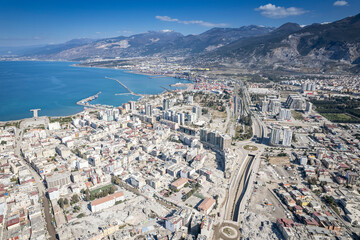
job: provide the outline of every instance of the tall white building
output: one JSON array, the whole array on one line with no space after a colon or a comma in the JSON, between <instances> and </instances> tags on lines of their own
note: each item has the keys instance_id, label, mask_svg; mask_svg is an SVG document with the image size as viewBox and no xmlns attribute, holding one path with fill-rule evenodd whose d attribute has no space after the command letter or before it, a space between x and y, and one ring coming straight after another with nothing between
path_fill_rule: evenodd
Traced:
<instances>
[{"instance_id":1,"label":"tall white building","mask_svg":"<svg viewBox=\"0 0 360 240\"><path fill-rule=\"evenodd\" d=\"M163 110L166 111L170 108L170 100L168 99L163 99Z\"/></svg>"},{"instance_id":2,"label":"tall white building","mask_svg":"<svg viewBox=\"0 0 360 240\"><path fill-rule=\"evenodd\" d=\"M193 102L193 96L189 95L191 96L187 96L187 100L186 100L188 104L192 104Z\"/></svg>"},{"instance_id":3,"label":"tall white building","mask_svg":"<svg viewBox=\"0 0 360 240\"><path fill-rule=\"evenodd\" d=\"M130 110L135 111L136 110L136 106L135 101L129 101L130 106Z\"/></svg>"},{"instance_id":4,"label":"tall white building","mask_svg":"<svg viewBox=\"0 0 360 240\"><path fill-rule=\"evenodd\" d=\"M281 132L281 128L278 126L274 126L276 127L273 127L271 131L270 142L271 145L279 145L280 143Z\"/></svg>"},{"instance_id":5,"label":"tall white building","mask_svg":"<svg viewBox=\"0 0 360 240\"><path fill-rule=\"evenodd\" d=\"M292 138L292 134L293 134L292 130L288 127L284 127L284 131L282 145L285 146L291 146Z\"/></svg>"},{"instance_id":6,"label":"tall white building","mask_svg":"<svg viewBox=\"0 0 360 240\"><path fill-rule=\"evenodd\" d=\"M201 107L197 106L194 106L193 109L193 113L195 113L196 117L196 119L199 119L201 115L201 110L202 112Z\"/></svg>"},{"instance_id":7,"label":"tall white building","mask_svg":"<svg viewBox=\"0 0 360 240\"><path fill-rule=\"evenodd\" d=\"M270 99L268 112L269 112L274 115L278 114L280 112L281 104L280 100L278 99Z\"/></svg>"},{"instance_id":8,"label":"tall white building","mask_svg":"<svg viewBox=\"0 0 360 240\"><path fill-rule=\"evenodd\" d=\"M150 116L152 116L152 105L146 103L145 106L145 115Z\"/></svg>"},{"instance_id":9,"label":"tall white building","mask_svg":"<svg viewBox=\"0 0 360 240\"><path fill-rule=\"evenodd\" d=\"M261 109L262 113L267 113L268 112L269 104L269 103L266 99L262 101L261 104Z\"/></svg>"},{"instance_id":10,"label":"tall white building","mask_svg":"<svg viewBox=\"0 0 360 240\"><path fill-rule=\"evenodd\" d=\"M282 108L279 113L278 120L290 120L291 118L291 110L287 109L284 109Z\"/></svg>"},{"instance_id":11,"label":"tall white building","mask_svg":"<svg viewBox=\"0 0 360 240\"><path fill-rule=\"evenodd\" d=\"M180 123L181 125L185 125L185 114L183 113L179 113Z\"/></svg>"}]
</instances>

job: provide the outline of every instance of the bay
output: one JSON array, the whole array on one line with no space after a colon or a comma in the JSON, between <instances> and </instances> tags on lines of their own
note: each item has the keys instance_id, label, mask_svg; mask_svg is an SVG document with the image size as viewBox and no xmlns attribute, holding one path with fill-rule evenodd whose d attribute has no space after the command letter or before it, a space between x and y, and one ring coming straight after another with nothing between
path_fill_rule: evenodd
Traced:
<instances>
[{"instance_id":1,"label":"bay","mask_svg":"<svg viewBox=\"0 0 360 240\"><path fill-rule=\"evenodd\" d=\"M97 99L91 102L93 104L102 104L115 106L119 106L131 100L136 100L140 97L131 95L114 95L117 93L127 93L127 90L114 80L106 79L105 76L119 80L135 93L144 94L159 94L165 90L161 87L170 88L168 84L173 84L179 82L189 82L186 80L182 80L170 77L149 78L149 76L125 72L124 70L100 68L74 67L72 62L9 61L10 62L0 62L0 121L4 121L15 120L32 117L31 109L40 108L39 116L63 116L75 114L83 110L83 107L75 103L80 100L95 94L100 91L102 92Z\"/></svg>"}]
</instances>

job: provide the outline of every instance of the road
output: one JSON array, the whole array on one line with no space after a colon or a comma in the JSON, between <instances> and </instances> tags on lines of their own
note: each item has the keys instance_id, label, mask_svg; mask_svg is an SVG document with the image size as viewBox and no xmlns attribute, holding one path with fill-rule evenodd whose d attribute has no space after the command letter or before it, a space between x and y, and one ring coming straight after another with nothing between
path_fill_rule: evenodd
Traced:
<instances>
[{"instance_id":1,"label":"road","mask_svg":"<svg viewBox=\"0 0 360 240\"><path fill-rule=\"evenodd\" d=\"M45 218L48 234L51 237L49 238L55 240L56 238L56 232L54 227L52 223L52 216L48 200L46 197L46 190L42 180L35 170L31 167L29 165L22 156L21 151L20 152L24 131L25 128L28 127L29 123L30 120L26 119L20 123L20 129L18 129L17 128L15 137L16 141L15 153L20 159L23 165L29 170L33 177L35 181L35 184L39 192L39 195L42 200L44 213L45 214ZM42 119L43 123L46 126L49 121L47 117Z\"/></svg>"},{"instance_id":2,"label":"road","mask_svg":"<svg viewBox=\"0 0 360 240\"><path fill-rule=\"evenodd\" d=\"M233 203L233 206L231 212L231 218L234 222L238 222L239 216L240 206L247 190L248 189L249 177L252 171L252 169L254 157L249 155L247 158L246 166L243 172L242 173L240 178L238 182L238 186Z\"/></svg>"}]
</instances>

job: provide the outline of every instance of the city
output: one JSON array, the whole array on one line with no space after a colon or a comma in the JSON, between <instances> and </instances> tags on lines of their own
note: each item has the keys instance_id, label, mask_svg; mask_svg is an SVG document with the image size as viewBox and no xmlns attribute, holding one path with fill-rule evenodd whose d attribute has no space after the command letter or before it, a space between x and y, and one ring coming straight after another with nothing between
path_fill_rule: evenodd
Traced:
<instances>
[{"instance_id":1,"label":"city","mask_svg":"<svg viewBox=\"0 0 360 240\"><path fill-rule=\"evenodd\" d=\"M86 107L81 113L68 117L51 118L38 116L39 109L35 109L33 118L3 124L0 137L1 145L2 197L5 201L1 205L2 238L11 239L16 237L27 238L30 234L39 238L55 237L59 239L99 239L110 236L116 239L127 239L145 236L156 239L230 239L263 237L292 239L319 238L336 236L346 239L354 237L358 232L359 213L357 183L358 178L357 161L359 124L335 124L318 114L311 102L325 95L338 95L337 89L326 88L326 84L308 80L303 83L286 80L275 83L269 89L266 83L251 83L235 79L211 79L205 76L200 76L195 80L179 90L167 90L159 95L146 95L137 102L131 101L119 107L92 105L88 102L91 97L80 102Z\"/></svg>"},{"instance_id":2,"label":"city","mask_svg":"<svg viewBox=\"0 0 360 240\"><path fill-rule=\"evenodd\" d=\"M0 239L9 240L305 240L360 240L360 0L238 1L234 0L210 1L186 0L179 1L149 0L126 1L110 0L99 1L85 0L71 1L18 0L0 1Z\"/></svg>"}]
</instances>

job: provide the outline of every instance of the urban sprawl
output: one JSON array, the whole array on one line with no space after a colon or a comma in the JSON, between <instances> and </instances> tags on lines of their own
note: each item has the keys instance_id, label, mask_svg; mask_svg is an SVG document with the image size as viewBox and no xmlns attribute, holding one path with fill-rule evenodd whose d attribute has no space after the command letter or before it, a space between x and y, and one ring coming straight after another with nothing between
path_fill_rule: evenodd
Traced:
<instances>
[{"instance_id":1,"label":"urban sprawl","mask_svg":"<svg viewBox=\"0 0 360 240\"><path fill-rule=\"evenodd\" d=\"M52 118L36 115L42 111L34 109L34 117L20 121L4 122L0 128L0 209L1 239L162 239L196 239L200 240L221 239L355 239L359 237L360 203L359 186L360 124L357 106L340 108L346 100L357 105L359 89L359 78L348 76L288 76L273 82L261 76L261 81L253 82L244 77L213 76L210 69L202 69L195 74L184 69L175 76L192 80L175 90L168 89L160 95L145 95L137 101L131 101L117 107L91 104L92 99L101 97L101 93L77 102L85 107L82 112L73 116ZM157 70L152 71L137 67L143 73L176 75L160 69L162 64L156 64Z\"/></svg>"}]
</instances>

